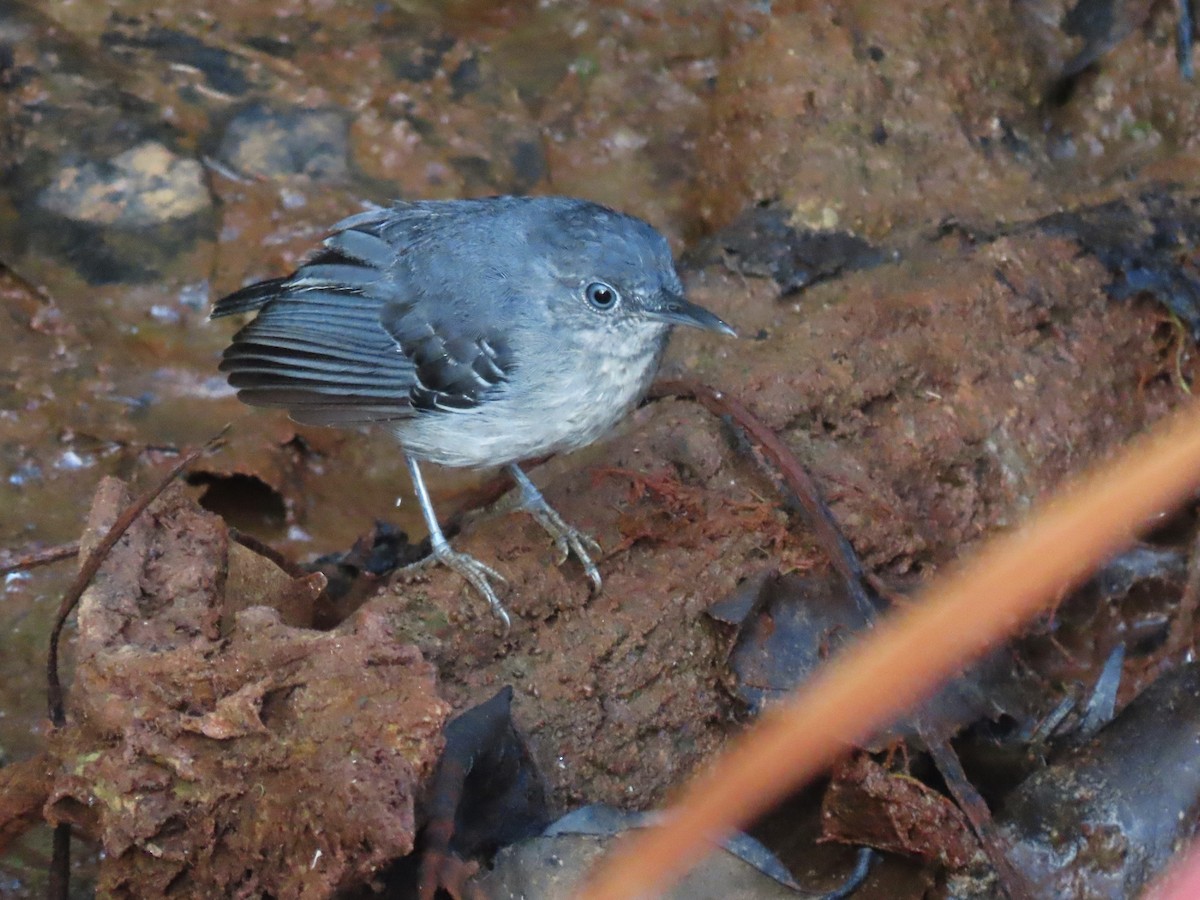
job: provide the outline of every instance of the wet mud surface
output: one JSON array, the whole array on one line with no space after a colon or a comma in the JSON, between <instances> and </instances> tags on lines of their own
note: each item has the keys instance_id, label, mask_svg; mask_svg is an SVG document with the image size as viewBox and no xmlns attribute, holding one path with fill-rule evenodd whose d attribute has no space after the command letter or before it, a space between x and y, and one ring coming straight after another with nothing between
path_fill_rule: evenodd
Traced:
<instances>
[{"instance_id":1,"label":"wet mud surface","mask_svg":"<svg viewBox=\"0 0 1200 900\"><path fill-rule=\"evenodd\" d=\"M511 724L478 732L481 747L511 729L518 742L449 754L469 769L517 754L539 797L531 822L592 803L639 811L660 805L756 714L867 623L838 586L828 551L743 426L685 398L653 399L593 447L526 467L554 509L601 544L601 594L487 473L429 472L453 545L502 571L513 625L507 633L457 575L440 567L391 570L420 556L424 530L395 445L386 433L311 429L239 404L215 368L233 326L205 321L212 299L251 280L289 272L338 218L391 198L576 193L649 218L679 251L689 296L736 326L740 340L685 332L673 338L662 376L697 380L740 400L808 470L887 606L990 535L1012 527L1055 487L1187 401L1196 372L1200 174L1195 86L1181 77L1168 4L1081 32L1066 3L890 5L630 4L254 5L115 2L0 4L0 301L0 549L4 562L80 539L85 555L124 506L185 451L233 423L219 450L203 457L139 519L107 558L67 633L68 726L51 729L43 702L45 642L74 561L7 574L0 624L0 894L43 895L51 843L34 821L73 825L79 889L118 895L366 896L373 885L417 897L420 871L397 872L396 860L448 847L444 881L465 884L481 851L485 890L567 891L526 866L540 845L510 847L487 875L488 838L431 845L421 828L464 830L431 794L449 720L511 688ZM1186 724L1197 708L1185 657L1195 642L1196 524L1192 510L1160 527L995 657L754 829L805 889L829 890L848 875L860 845L881 850L856 897L1000 896L994 871L925 745L931 737L952 742L1039 896L1128 896L1155 874L1195 825L1194 755L1134 700L1151 684ZM782 896L793 890L737 857L722 874L702 875L689 896ZM572 839L581 870L607 838L588 831ZM1116 682L1096 684L1115 646L1124 646ZM1076 813L1047 843L1046 808ZM1086 710L1108 705L1117 719L1105 729ZM1121 780L1161 764L1164 782Z\"/></svg>"}]
</instances>

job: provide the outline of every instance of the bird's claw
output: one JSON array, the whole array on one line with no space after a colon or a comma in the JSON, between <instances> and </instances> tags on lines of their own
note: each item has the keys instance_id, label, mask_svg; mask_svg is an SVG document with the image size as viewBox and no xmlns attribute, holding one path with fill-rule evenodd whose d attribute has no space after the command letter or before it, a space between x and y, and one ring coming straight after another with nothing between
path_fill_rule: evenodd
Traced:
<instances>
[{"instance_id":1,"label":"bird's claw","mask_svg":"<svg viewBox=\"0 0 1200 900\"><path fill-rule=\"evenodd\" d=\"M588 534L568 524L547 504L528 509L540 526L553 538L557 553L557 564L561 566L573 552L580 562L592 586L593 592L599 592L602 586L601 576L592 558L592 554L599 555L602 551L600 544Z\"/></svg>"},{"instance_id":2,"label":"bird's claw","mask_svg":"<svg viewBox=\"0 0 1200 900\"><path fill-rule=\"evenodd\" d=\"M492 612L503 624L506 633L511 627L510 615L499 598L493 586L493 581L507 587L508 581L501 573L471 555L446 548L435 548L432 554L414 565L425 566L435 561L451 569L463 578L487 601Z\"/></svg>"}]
</instances>

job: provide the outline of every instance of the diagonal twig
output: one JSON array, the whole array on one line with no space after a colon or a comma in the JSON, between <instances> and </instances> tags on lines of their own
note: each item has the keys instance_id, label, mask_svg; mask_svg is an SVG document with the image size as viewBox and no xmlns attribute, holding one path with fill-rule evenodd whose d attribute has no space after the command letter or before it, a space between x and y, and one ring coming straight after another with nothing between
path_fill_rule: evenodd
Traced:
<instances>
[{"instance_id":1,"label":"diagonal twig","mask_svg":"<svg viewBox=\"0 0 1200 900\"><path fill-rule=\"evenodd\" d=\"M1168 638L1165 650L1168 658L1194 648L1196 642L1195 629L1196 612L1200 604L1200 535L1193 542L1187 571L1186 582Z\"/></svg>"},{"instance_id":2,"label":"diagonal twig","mask_svg":"<svg viewBox=\"0 0 1200 900\"><path fill-rule=\"evenodd\" d=\"M7 575L11 573L23 571L57 562L78 555L81 546L77 540L60 545L38 549L29 549L12 553L5 553L4 561L0 565L0 575Z\"/></svg>"},{"instance_id":3,"label":"diagonal twig","mask_svg":"<svg viewBox=\"0 0 1200 900\"><path fill-rule=\"evenodd\" d=\"M1036 894L1026 875L1015 866L1010 856L1010 844L997 828L986 802L967 776L955 751L950 742L930 729L918 717L917 730L952 796L964 813L984 852L995 871L1002 888L1010 900L1033 900Z\"/></svg>"},{"instance_id":4,"label":"diagonal twig","mask_svg":"<svg viewBox=\"0 0 1200 900\"><path fill-rule=\"evenodd\" d=\"M694 400L719 417L729 417L748 434L778 471L798 502L835 568L844 579L857 606L870 621L875 619L878 609L870 591L864 568L855 550L840 528L822 497L813 478L777 434L734 397L702 383L683 379L656 382L648 395L652 400L672 396Z\"/></svg>"}]
</instances>

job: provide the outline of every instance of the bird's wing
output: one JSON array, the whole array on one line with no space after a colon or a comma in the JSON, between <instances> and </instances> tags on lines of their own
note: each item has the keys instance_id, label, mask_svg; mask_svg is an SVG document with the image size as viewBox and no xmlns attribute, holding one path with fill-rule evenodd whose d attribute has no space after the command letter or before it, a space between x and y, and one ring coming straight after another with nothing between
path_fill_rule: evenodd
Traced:
<instances>
[{"instance_id":1,"label":"bird's wing","mask_svg":"<svg viewBox=\"0 0 1200 900\"><path fill-rule=\"evenodd\" d=\"M509 344L495 328L479 329L464 321L462 300L429 291L448 292L447 286L423 283L424 291L404 291L388 275L398 270L395 210L367 212L341 222L318 255L291 276L250 285L217 302L210 317L259 310L257 317L236 334L220 365L243 401L253 405L287 408L294 419L308 424L349 425L405 419L418 411L468 410L508 379L514 365ZM405 252L428 253L428 246L407 246Z\"/></svg>"},{"instance_id":2,"label":"bird's wing","mask_svg":"<svg viewBox=\"0 0 1200 900\"><path fill-rule=\"evenodd\" d=\"M402 350L413 367L409 400L413 408L424 411L447 410L468 410L479 405L487 395L502 386L513 370L513 358L510 345L498 328L471 327L468 323L449 315L446 304L436 303L435 299L426 294L421 303L394 300L385 307L381 319L384 328Z\"/></svg>"},{"instance_id":3,"label":"bird's wing","mask_svg":"<svg viewBox=\"0 0 1200 900\"><path fill-rule=\"evenodd\" d=\"M415 367L379 321L391 289L386 277L395 257L395 248L374 233L369 217L355 217L340 224L339 229L324 242L323 250L291 276L247 286L217 302L210 317L258 310L257 317L236 333L219 366L242 400L252 405L287 408L296 421L322 425L348 425L395 420L413 415L409 392L413 388Z\"/></svg>"}]
</instances>

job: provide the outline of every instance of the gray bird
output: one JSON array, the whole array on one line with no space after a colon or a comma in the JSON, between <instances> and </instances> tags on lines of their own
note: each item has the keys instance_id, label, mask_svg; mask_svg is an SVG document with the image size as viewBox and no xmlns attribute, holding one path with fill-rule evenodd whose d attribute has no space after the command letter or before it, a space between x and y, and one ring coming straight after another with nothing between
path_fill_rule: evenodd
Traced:
<instances>
[{"instance_id":1,"label":"gray bird","mask_svg":"<svg viewBox=\"0 0 1200 900\"><path fill-rule=\"evenodd\" d=\"M284 408L300 423L330 426L386 425L400 441L437 559L466 578L507 626L510 620L492 585L504 577L481 561L451 549L438 524L418 463L425 460L451 467L506 466L519 487L521 504L552 537L563 561L573 551L597 591L602 581L590 554L600 548L591 538L564 522L519 467L520 460L588 445L609 430L638 402L654 376L672 325L681 324L731 335L736 333L717 316L686 300L666 239L644 221L579 199L500 197L474 200L404 202L351 216L338 223L315 256L291 275L250 285L216 302L211 318L258 310L257 316L235 334L219 365L241 400L251 405Z\"/></svg>"}]
</instances>

